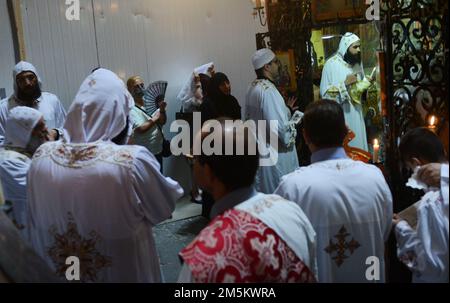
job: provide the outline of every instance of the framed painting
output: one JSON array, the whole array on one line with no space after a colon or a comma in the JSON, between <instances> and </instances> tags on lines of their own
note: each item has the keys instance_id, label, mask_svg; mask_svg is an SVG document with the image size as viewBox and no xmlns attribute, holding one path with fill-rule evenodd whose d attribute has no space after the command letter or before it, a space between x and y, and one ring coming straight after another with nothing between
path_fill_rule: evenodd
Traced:
<instances>
[{"instance_id":1,"label":"framed painting","mask_svg":"<svg viewBox=\"0 0 450 303\"><path fill-rule=\"evenodd\" d=\"M339 19L354 18L363 17L367 8L364 0L312 0L312 12L313 18L315 22L319 22Z\"/></svg>"},{"instance_id":2,"label":"framed painting","mask_svg":"<svg viewBox=\"0 0 450 303\"><path fill-rule=\"evenodd\" d=\"M281 78L279 83L279 87L284 90L291 92L295 92L297 89L296 66L294 51L295 50L291 49L287 51L277 51L276 54L280 62Z\"/></svg>"}]
</instances>

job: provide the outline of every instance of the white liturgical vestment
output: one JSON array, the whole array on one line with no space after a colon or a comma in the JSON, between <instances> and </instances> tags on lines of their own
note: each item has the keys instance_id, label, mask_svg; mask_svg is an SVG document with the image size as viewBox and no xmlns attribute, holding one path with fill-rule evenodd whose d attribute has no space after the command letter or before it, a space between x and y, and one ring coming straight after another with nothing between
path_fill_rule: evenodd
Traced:
<instances>
[{"instance_id":1,"label":"white liturgical vestment","mask_svg":"<svg viewBox=\"0 0 450 303\"><path fill-rule=\"evenodd\" d=\"M266 121L266 138L261 138L261 133L258 133L258 139L260 144L265 144L266 150L270 151L271 155L277 154L278 158L275 165L267 166L260 166L256 178L256 189L260 192L267 194L272 194L279 184L281 177L293 171L299 167L299 163L295 143L297 133L296 126L296 121L291 120L292 116L283 98L276 87L271 81L264 79L260 79L254 81L250 86L246 96L245 115L245 120L253 120L257 127L259 121ZM278 139L278 151L270 142L270 134ZM275 121L278 125L277 133L270 125L270 121Z\"/></svg>"},{"instance_id":2,"label":"white liturgical vestment","mask_svg":"<svg viewBox=\"0 0 450 303\"><path fill-rule=\"evenodd\" d=\"M58 97L53 94L46 92L42 92L42 95L35 101L33 108L37 110L43 114L46 125L49 130L54 129L61 129L63 128L66 116L66 112ZM34 66L27 62L20 62L15 67L13 72L14 78L14 94L8 98L0 101L0 145L4 140L6 123L10 110L18 106L23 106L23 103L17 99L17 95L18 89L16 81L16 76L23 72L30 71L34 73L38 79L40 87L42 84L41 79Z\"/></svg>"},{"instance_id":3,"label":"white liturgical vestment","mask_svg":"<svg viewBox=\"0 0 450 303\"><path fill-rule=\"evenodd\" d=\"M25 228L26 220L26 192L27 194L26 183L27 175L31 161L29 157L23 154L13 150L9 150L2 147L0 150L0 178L2 183L5 199L11 203L12 203L12 210L11 217L19 230L23 230Z\"/></svg>"},{"instance_id":4,"label":"white liturgical vestment","mask_svg":"<svg viewBox=\"0 0 450 303\"><path fill-rule=\"evenodd\" d=\"M5 145L0 147L0 176L5 198L11 204L12 209L9 215L25 240L27 236L26 229L27 177L28 172L31 162L31 154L27 151L27 147L31 139L33 130L43 117L42 113L32 108L20 106L12 109L6 123L5 138Z\"/></svg>"},{"instance_id":5,"label":"white liturgical vestment","mask_svg":"<svg viewBox=\"0 0 450 303\"><path fill-rule=\"evenodd\" d=\"M211 212L212 222L179 254L184 262L178 282L217 283L229 282L234 283L239 283L271 282L275 283L290 282L297 283L316 282L317 271L316 258L315 233L310 223L300 208L294 203L275 195L266 195L258 193L251 188L241 188L227 195L215 203Z\"/></svg>"},{"instance_id":6,"label":"white liturgical vestment","mask_svg":"<svg viewBox=\"0 0 450 303\"><path fill-rule=\"evenodd\" d=\"M110 141L122 132L127 124L127 116L134 103L122 81L110 71L99 69L85 80L69 112L65 127L68 142L62 141L43 145L36 153L33 159L28 178L29 184L29 214L32 245L58 275L65 277L66 258L72 256L79 258L81 271L81 282L161 282L159 261L152 232L152 227L170 217L176 202L184 192L178 183L160 174L160 166L154 156L144 147L132 146L119 146Z\"/></svg>"},{"instance_id":7,"label":"white liturgical vestment","mask_svg":"<svg viewBox=\"0 0 450 303\"><path fill-rule=\"evenodd\" d=\"M347 76L352 74L356 74L359 82L365 78L363 67L359 64L351 65L344 60L344 57L351 45L360 39L355 35L346 35L341 40L338 52L326 61L322 74L320 89L320 94L322 98L334 100L340 104L344 111L346 123L351 130L355 133L356 138L348 145L368 151L367 135L363 113L362 105L354 102L350 96L345 83Z\"/></svg>"},{"instance_id":8,"label":"white liturgical vestment","mask_svg":"<svg viewBox=\"0 0 450 303\"><path fill-rule=\"evenodd\" d=\"M395 231L398 245L398 258L413 272L413 282L418 283L449 283L449 198L448 193L449 183L449 165L443 165L441 175L441 189L433 188L428 190L419 202L417 213L417 226L415 230L405 221L401 221L396 227Z\"/></svg>"},{"instance_id":9,"label":"white liturgical vestment","mask_svg":"<svg viewBox=\"0 0 450 303\"><path fill-rule=\"evenodd\" d=\"M376 167L345 158L345 151L341 149L326 149L313 154L313 164L299 169L291 174L284 177L282 182L275 193L291 201L298 203L312 224L317 234L317 250L319 281L327 283L353 283L385 282L385 262L384 258L385 244L390 233L393 213L392 207L392 195L381 171ZM374 265L372 257L376 257L375 265L379 265L379 277L365 276L370 265ZM369 260L369 265L365 264Z\"/></svg>"}]
</instances>

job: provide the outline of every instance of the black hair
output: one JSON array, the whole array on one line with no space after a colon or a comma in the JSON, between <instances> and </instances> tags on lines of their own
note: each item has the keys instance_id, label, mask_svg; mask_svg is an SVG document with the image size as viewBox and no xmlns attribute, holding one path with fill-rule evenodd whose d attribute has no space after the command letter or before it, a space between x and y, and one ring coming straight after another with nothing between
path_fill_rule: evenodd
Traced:
<instances>
[{"instance_id":1,"label":"black hair","mask_svg":"<svg viewBox=\"0 0 450 303\"><path fill-rule=\"evenodd\" d=\"M315 145L320 148L325 148L342 146L344 140L348 133L343 110L339 104L332 100L321 100L310 104L307 108L303 120L304 129L308 136L308 139Z\"/></svg>"},{"instance_id":2,"label":"black hair","mask_svg":"<svg viewBox=\"0 0 450 303\"><path fill-rule=\"evenodd\" d=\"M420 128L416 128L409 131L402 137L401 142L399 146L400 156L404 162L409 161L413 158L417 158L421 160L425 161L429 163L441 163L447 161L445 150L443 144L437 135L432 131L427 128L422 127Z\"/></svg>"},{"instance_id":3,"label":"black hair","mask_svg":"<svg viewBox=\"0 0 450 303\"><path fill-rule=\"evenodd\" d=\"M257 74L257 79L267 79L265 75L264 74L264 65L263 67L257 70L255 70L256 76Z\"/></svg>"},{"instance_id":4,"label":"black hair","mask_svg":"<svg viewBox=\"0 0 450 303\"><path fill-rule=\"evenodd\" d=\"M222 97L220 96L224 95L220 90L219 86L226 82L230 82L228 77L223 73L218 72L214 74L214 75L210 80L208 87L208 96L212 98Z\"/></svg>"},{"instance_id":5,"label":"black hair","mask_svg":"<svg viewBox=\"0 0 450 303\"><path fill-rule=\"evenodd\" d=\"M211 77L208 75L201 73L199 75L202 91L203 93L203 97L205 97L207 96L209 84L211 80Z\"/></svg>"},{"instance_id":6,"label":"black hair","mask_svg":"<svg viewBox=\"0 0 450 303\"><path fill-rule=\"evenodd\" d=\"M259 166L259 155L256 142L253 138L253 136L248 128L243 129L244 134L239 134L244 136L244 153L238 154L238 150L236 144L237 136L235 127L233 138L233 151L232 155L225 155L225 137L222 133L222 155L205 155L202 149L202 154L198 158L199 163L202 165L208 165L216 177L225 185L227 189L233 191L244 187L248 187L254 184L255 177ZM222 117L218 119L223 129L225 125L225 121L230 121L231 119ZM256 146L256 153L248 147L252 146ZM255 144L250 144L252 139ZM207 134L202 137L202 141Z\"/></svg>"}]
</instances>

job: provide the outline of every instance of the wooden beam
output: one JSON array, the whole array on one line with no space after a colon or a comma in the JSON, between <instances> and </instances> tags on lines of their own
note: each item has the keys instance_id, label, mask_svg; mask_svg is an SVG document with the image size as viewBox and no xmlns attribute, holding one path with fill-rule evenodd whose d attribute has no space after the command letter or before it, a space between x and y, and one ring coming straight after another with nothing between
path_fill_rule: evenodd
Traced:
<instances>
[{"instance_id":1,"label":"wooden beam","mask_svg":"<svg viewBox=\"0 0 450 303\"><path fill-rule=\"evenodd\" d=\"M10 18L11 27L14 47L15 56L16 62L27 59L26 58L25 43L23 27L23 23L21 9L21 0L7 0L8 13Z\"/></svg>"}]
</instances>

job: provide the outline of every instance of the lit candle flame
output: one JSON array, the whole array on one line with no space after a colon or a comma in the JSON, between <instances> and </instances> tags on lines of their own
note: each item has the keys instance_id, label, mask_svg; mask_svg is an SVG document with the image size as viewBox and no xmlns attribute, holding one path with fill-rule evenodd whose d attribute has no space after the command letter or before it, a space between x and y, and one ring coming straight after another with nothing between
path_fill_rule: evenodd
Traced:
<instances>
[{"instance_id":1,"label":"lit candle flame","mask_svg":"<svg viewBox=\"0 0 450 303\"><path fill-rule=\"evenodd\" d=\"M435 117L434 115L430 117L429 122L429 126L431 127L435 127L436 125L437 120L436 115Z\"/></svg>"},{"instance_id":2,"label":"lit candle flame","mask_svg":"<svg viewBox=\"0 0 450 303\"><path fill-rule=\"evenodd\" d=\"M379 140L377 139L374 140L373 151L373 163L378 163L379 161L379 155L380 149Z\"/></svg>"}]
</instances>

